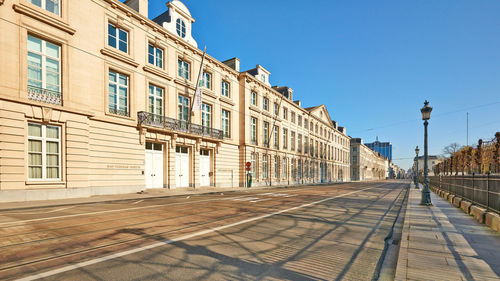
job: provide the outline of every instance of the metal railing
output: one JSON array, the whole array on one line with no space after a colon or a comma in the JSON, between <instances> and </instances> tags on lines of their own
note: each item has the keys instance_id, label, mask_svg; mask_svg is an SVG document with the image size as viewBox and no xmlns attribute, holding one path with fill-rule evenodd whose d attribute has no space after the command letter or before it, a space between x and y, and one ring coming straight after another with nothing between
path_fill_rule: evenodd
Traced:
<instances>
[{"instance_id":1,"label":"metal railing","mask_svg":"<svg viewBox=\"0 0 500 281\"><path fill-rule=\"evenodd\" d=\"M471 175L429 176L429 184L463 198L475 204L495 212L500 213L500 176L496 175L484 174L477 175L472 173Z\"/></svg>"},{"instance_id":2,"label":"metal railing","mask_svg":"<svg viewBox=\"0 0 500 281\"><path fill-rule=\"evenodd\" d=\"M190 123L186 121L180 120L175 119L164 116L142 111L138 112L138 125L147 125L161 128L182 133L186 133L208 137L218 139L223 139L223 131L221 130L203 126L196 124Z\"/></svg>"},{"instance_id":3,"label":"metal railing","mask_svg":"<svg viewBox=\"0 0 500 281\"><path fill-rule=\"evenodd\" d=\"M30 85L27 86L28 98L30 99L42 102L53 104L61 105L62 103L61 97L61 93L57 91L54 91L34 86Z\"/></svg>"},{"instance_id":4,"label":"metal railing","mask_svg":"<svg viewBox=\"0 0 500 281\"><path fill-rule=\"evenodd\" d=\"M111 108L110 106L109 111L109 113L117 115L129 117L130 116L129 113L128 109L121 109Z\"/></svg>"}]
</instances>

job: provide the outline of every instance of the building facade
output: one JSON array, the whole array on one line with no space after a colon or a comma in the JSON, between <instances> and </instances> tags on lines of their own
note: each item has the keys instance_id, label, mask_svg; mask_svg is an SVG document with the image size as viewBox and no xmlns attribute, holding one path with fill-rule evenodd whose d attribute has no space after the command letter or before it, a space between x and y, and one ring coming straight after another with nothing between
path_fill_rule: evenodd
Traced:
<instances>
[{"instance_id":1,"label":"building facade","mask_svg":"<svg viewBox=\"0 0 500 281\"><path fill-rule=\"evenodd\" d=\"M363 143L362 139L358 138L352 138L350 143L351 155L351 180L357 181L372 180L376 180L385 179L388 173L388 160L380 154L372 150L365 145Z\"/></svg>"},{"instance_id":2,"label":"building facade","mask_svg":"<svg viewBox=\"0 0 500 281\"><path fill-rule=\"evenodd\" d=\"M427 160L428 168L428 174L430 175L434 175L433 167L438 164L445 160L444 159L444 158L439 156L433 155L429 155ZM418 158L416 157L414 158L414 162L412 167L412 171L416 171L417 161L418 163L418 174L422 176L423 176L424 172L424 166L425 162L424 160L424 156L418 156Z\"/></svg>"},{"instance_id":3,"label":"building facade","mask_svg":"<svg viewBox=\"0 0 500 281\"><path fill-rule=\"evenodd\" d=\"M229 187L246 185L244 166L245 161L254 161L256 185L293 183L349 180L349 138L330 118L324 106L306 109L291 100L292 93L290 88L270 87L268 71L261 67L255 72L240 72L238 59L221 62L207 54L204 58L203 69L199 72L203 55L191 33L195 20L181 1L167 2L168 10L153 20L148 18L148 0L129 0L124 3L114 0L79 1L59 0L48 1L17 0L0 3L0 32L0 202L52 199L135 192L150 188L175 188L208 186ZM203 92L200 110L191 110L198 75ZM258 142L253 143L251 127L252 115L257 119ZM258 92L259 105L252 105L252 90ZM268 123L268 142L264 143L264 122ZM263 96L268 98L269 111L262 108ZM297 122L300 115L302 124L292 122L292 111ZM277 109L278 119L274 113L276 102L281 102ZM277 131L277 150L274 138ZM302 138L299 150L299 134Z\"/></svg>"},{"instance_id":4,"label":"building facade","mask_svg":"<svg viewBox=\"0 0 500 281\"><path fill-rule=\"evenodd\" d=\"M392 161L392 144L389 142L382 142L378 141L378 137L377 136L377 140L371 143L365 143L364 145L376 152L380 153L383 157L387 158L390 161Z\"/></svg>"}]
</instances>

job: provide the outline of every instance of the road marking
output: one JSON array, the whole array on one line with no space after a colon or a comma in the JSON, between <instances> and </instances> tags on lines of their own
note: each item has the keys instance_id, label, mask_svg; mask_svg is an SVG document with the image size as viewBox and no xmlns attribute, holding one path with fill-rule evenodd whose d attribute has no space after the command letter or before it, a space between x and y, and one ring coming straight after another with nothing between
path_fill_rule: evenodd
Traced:
<instances>
[{"instance_id":1,"label":"road marking","mask_svg":"<svg viewBox=\"0 0 500 281\"><path fill-rule=\"evenodd\" d=\"M238 198L231 200L234 201L246 201L257 200L260 198L256 197L246 197L242 198Z\"/></svg>"},{"instance_id":2,"label":"road marking","mask_svg":"<svg viewBox=\"0 0 500 281\"><path fill-rule=\"evenodd\" d=\"M144 201L144 198L143 200L139 200L131 204L134 205Z\"/></svg>"},{"instance_id":3,"label":"road marking","mask_svg":"<svg viewBox=\"0 0 500 281\"><path fill-rule=\"evenodd\" d=\"M18 281L30 281L48 277L76 269L106 261L122 257L128 255L163 246L195 237L211 233L228 228L255 221L288 212L306 207L311 206L327 201L346 196L370 189L375 188L374 186L346 193L332 197L290 208L259 216L233 223L185 235L172 239L129 250L82 262L66 266L56 269L18 279Z\"/></svg>"},{"instance_id":4,"label":"road marking","mask_svg":"<svg viewBox=\"0 0 500 281\"><path fill-rule=\"evenodd\" d=\"M6 222L0 223L0 226L6 226L4 225L10 226L21 225L25 223L55 219L65 218L76 217L87 215L103 214L122 211L126 211L143 209L169 206L187 204L186 202L179 202L175 203L156 205L144 206L138 207L128 208L100 211L84 213L69 215L58 216L43 218L31 219L25 220L21 220L10 222ZM243 197L244 196L237 196L233 197L225 198L210 199L195 201L188 203L191 204L202 202L222 200L226 200L227 199ZM80 206L78 205L68 207L68 208L73 207ZM4 213L0 212L0 217Z\"/></svg>"},{"instance_id":5,"label":"road marking","mask_svg":"<svg viewBox=\"0 0 500 281\"><path fill-rule=\"evenodd\" d=\"M254 203L264 201L270 200L273 198L263 198L265 199L260 199L249 201L252 203Z\"/></svg>"},{"instance_id":6,"label":"road marking","mask_svg":"<svg viewBox=\"0 0 500 281\"><path fill-rule=\"evenodd\" d=\"M68 206L70 207L66 207L53 210L49 211L44 211L43 214L56 212L69 209L74 207L76 206ZM9 212L7 213L2 213L2 215L7 214L37 214L41 214L41 212Z\"/></svg>"}]
</instances>

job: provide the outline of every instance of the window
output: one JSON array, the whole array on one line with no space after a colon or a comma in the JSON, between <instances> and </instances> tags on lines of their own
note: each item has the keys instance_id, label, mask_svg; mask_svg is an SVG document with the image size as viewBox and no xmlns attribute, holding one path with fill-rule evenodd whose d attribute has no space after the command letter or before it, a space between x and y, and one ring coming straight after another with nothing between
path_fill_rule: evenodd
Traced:
<instances>
[{"instance_id":1,"label":"window","mask_svg":"<svg viewBox=\"0 0 500 281\"><path fill-rule=\"evenodd\" d=\"M47 96L52 94L60 97L61 81L60 83L61 73L60 46L51 43L28 34L28 41L27 45L28 53L28 85L29 91L34 91L39 92L42 88Z\"/></svg>"},{"instance_id":2,"label":"window","mask_svg":"<svg viewBox=\"0 0 500 281\"><path fill-rule=\"evenodd\" d=\"M251 153L250 164L251 162L250 172L252 176L253 179L255 179L256 175L256 156L255 152L253 152Z\"/></svg>"},{"instance_id":3,"label":"window","mask_svg":"<svg viewBox=\"0 0 500 281\"><path fill-rule=\"evenodd\" d=\"M186 27L185 23L182 19L178 18L176 21L176 31L179 37L180 36L181 38L185 38L186 34Z\"/></svg>"},{"instance_id":4,"label":"window","mask_svg":"<svg viewBox=\"0 0 500 281\"><path fill-rule=\"evenodd\" d=\"M262 163L262 177L263 179L267 179L268 177L268 155L264 154L263 156Z\"/></svg>"},{"instance_id":5,"label":"window","mask_svg":"<svg viewBox=\"0 0 500 281\"><path fill-rule=\"evenodd\" d=\"M283 110L283 118L284 120L288 120L288 111L286 107L284 107Z\"/></svg>"},{"instance_id":6,"label":"window","mask_svg":"<svg viewBox=\"0 0 500 281\"><path fill-rule=\"evenodd\" d=\"M276 180L279 176L279 160L278 156L274 156L274 178L276 178Z\"/></svg>"},{"instance_id":7,"label":"window","mask_svg":"<svg viewBox=\"0 0 500 281\"><path fill-rule=\"evenodd\" d=\"M283 137L282 135L283 140L282 140L283 142L282 147L283 145L283 149L287 149L288 141L288 130L284 128L283 129Z\"/></svg>"},{"instance_id":8,"label":"window","mask_svg":"<svg viewBox=\"0 0 500 281\"><path fill-rule=\"evenodd\" d=\"M279 127L275 126L274 127L274 147L275 149L279 149Z\"/></svg>"},{"instance_id":9,"label":"window","mask_svg":"<svg viewBox=\"0 0 500 281\"><path fill-rule=\"evenodd\" d=\"M279 107L278 103L274 103L274 114L278 116L279 114Z\"/></svg>"},{"instance_id":10,"label":"window","mask_svg":"<svg viewBox=\"0 0 500 281\"><path fill-rule=\"evenodd\" d=\"M269 123L264 121L263 124L263 143L265 147L269 147L268 138L269 140Z\"/></svg>"},{"instance_id":11,"label":"window","mask_svg":"<svg viewBox=\"0 0 500 281\"><path fill-rule=\"evenodd\" d=\"M224 81L222 81L221 86L221 95L228 98L230 97L230 91L229 86L230 86L228 82Z\"/></svg>"},{"instance_id":12,"label":"window","mask_svg":"<svg viewBox=\"0 0 500 281\"><path fill-rule=\"evenodd\" d=\"M208 133L208 129L212 127L211 121L212 119L212 110L211 106L205 103L202 103L202 124L204 131L206 130L205 134L206 133Z\"/></svg>"},{"instance_id":13,"label":"window","mask_svg":"<svg viewBox=\"0 0 500 281\"><path fill-rule=\"evenodd\" d=\"M159 48L152 45L153 44L148 44L148 63L160 68L163 68L163 50Z\"/></svg>"},{"instance_id":14,"label":"window","mask_svg":"<svg viewBox=\"0 0 500 281\"><path fill-rule=\"evenodd\" d=\"M190 99L187 97L179 95L178 98L178 120L183 121L185 121L181 123L181 125L184 124L185 128L186 130L187 128L187 124L184 123L189 121L190 109Z\"/></svg>"},{"instance_id":15,"label":"window","mask_svg":"<svg viewBox=\"0 0 500 281\"><path fill-rule=\"evenodd\" d=\"M150 84L149 87L149 97L148 95L149 102L149 106L148 108L150 113L151 113L159 115L163 115L163 89L159 87Z\"/></svg>"},{"instance_id":16,"label":"window","mask_svg":"<svg viewBox=\"0 0 500 281\"><path fill-rule=\"evenodd\" d=\"M128 104L129 86L129 76L124 74L109 70L109 113L125 116L129 116Z\"/></svg>"},{"instance_id":17,"label":"window","mask_svg":"<svg viewBox=\"0 0 500 281\"><path fill-rule=\"evenodd\" d=\"M222 129L224 136L225 137L229 138L230 136L230 112L226 110L223 109L222 112L221 117L221 121Z\"/></svg>"},{"instance_id":18,"label":"window","mask_svg":"<svg viewBox=\"0 0 500 281\"><path fill-rule=\"evenodd\" d=\"M263 108L264 110L269 111L269 102L268 98L264 97L263 100Z\"/></svg>"},{"instance_id":19,"label":"window","mask_svg":"<svg viewBox=\"0 0 500 281\"><path fill-rule=\"evenodd\" d=\"M295 180L297 176L297 171L295 167L295 161L297 160L293 159L290 162L290 166L291 176L292 180Z\"/></svg>"},{"instance_id":20,"label":"window","mask_svg":"<svg viewBox=\"0 0 500 281\"><path fill-rule=\"evenodd\" d=\"M297 121L298 126L302 126L302 116L299 115L298 118L298 123Z\"/></svg>"},{"instance_id":21,"label":"window","mask_svg":"<svg viewBox=\"0 0 500 281\"><path fill-rule=\"evenodd\" d=\"M250 122L250 140L252 144L257 144L257 119L253 117L251 117Z\"/></svg>"},{"instance_id":22,"label":"window","mask_svg":"<svg viewBox=\"0 0 500 281\"><path fill-rule=\"evenodd\" d=\"M60 171L61 171L60 166L61 161L60 154L61 152L60 147L60 127L56 126L38 124L34 123L28 123L28 178L35 180L52 180L61 178Z\"/></svg>"},{"instance_id":23,"label":"window","mask_svg":"<svg viewBox=\"0 0 500 281\"><path fill-rule=\"evenodd\" d=\"M59 16L60 14L60 0L29 0L29 2L41 8L46 10Z\"/></svg>"},{"instance_id":24,"label":"window","mask_svg":"<svg viewBox=\"0 0 500 281\"><path fill-rule=\"evenodd\" d=\"M304 118L304 128L307 129L308 129L308 122L307 118Z\"/></svg>"},{"instance_id":25,"label":"window","mask_svg":"<svg viewBox=\"0 0 500 281\"><path fill-rule=\"evenodd\" d=\"M291 122L294 123L295 123L295 116L296 118L295 112L291 112Z\"/></svg>"},{"instance_id":26,"label":"window","mask_svg":"<svg viewBox=\"0 0 500 281\"><path fill-rule=\"evenodd\" d=\"M250 101L251 105L256 106L257 106L257 93L253 91L251 91L250 96Z\"/></svg>"},{"instance_id":27,"label":"window","mask_svg":"<svg viewBox=\"0 0 500 281\"><path fill-rule=\"evenodd\" d=\"M207 89L211 89L211 74L207 72L203 72L201 82L201 86Z\"/></svg>"},{"instance_id":28,"label":"window","mask_svg":"<svg viewBox=\"0 0 500 281\"><path fill-rule=\"evenodd\" d=\"M118 49L123 52L128 53L128 32L110 23L108 23L108 45L111 47Z\"/></svg>"},{"instance_id":29,"label":"window","mask_svg":"<svg viewBox=\"0 0 500 281\"><path fill-rule=\"evenodd\" d=\"M189 63L180 59L178 59L178 76L179 76L187 80L189 80L189 70L190 66Z\"/></svg>"},{"instance_id":30,"label":"window","mask_svg":"<svg viewBox=\"0 0 500 281\"><path fill-rule=\"evenodd\" d=\"M302 160L298 160L297 167L297 178L300 179L302 178Z\"/></svg>"},{"instance_id":31,"label":"window","mask_svg":"<svg viewBox=\"0 0 500 281\"><path fill-rule=\"evenodd\" d=\"M295 132L291 132L291 150L294 151L295 151L295 134L296 136Z\"/></svg>"},{"instance_id":32,"label":"window","mask_svg":"<svg viewBox=\"0 0 500 281\"><path fill-rule=\"evenodd\" d=\"M288 170L287 172L288 165L287 160L284 156L282 159L281 167L282 165L282 179L286 179L287 178L287 174Z\"/></svg>"}]
</instances>

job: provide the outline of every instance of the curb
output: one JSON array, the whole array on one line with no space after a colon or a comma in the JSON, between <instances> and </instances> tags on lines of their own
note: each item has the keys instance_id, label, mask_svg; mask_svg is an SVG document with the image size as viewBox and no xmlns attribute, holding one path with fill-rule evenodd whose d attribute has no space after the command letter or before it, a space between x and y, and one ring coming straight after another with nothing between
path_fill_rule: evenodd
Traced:
<instances>
[{"instance_id":1,"label":"curb","mask_svg":"<svg viewBox=\"0 0 500 281\"><path fill-rule=\"evenodd\" d=\"M473 216L475 220L482 224L486 224L488 226L493 230L500 233L500 215L494 212L488 212L485 208L475 205L471 202L467 200L451 193L434 187L430 189L436 194L441 197L445 200L449 201L454 207L459 208L466 214Z\"/></svg>"}]
</instances>

